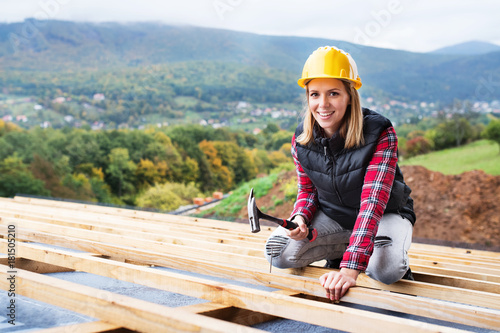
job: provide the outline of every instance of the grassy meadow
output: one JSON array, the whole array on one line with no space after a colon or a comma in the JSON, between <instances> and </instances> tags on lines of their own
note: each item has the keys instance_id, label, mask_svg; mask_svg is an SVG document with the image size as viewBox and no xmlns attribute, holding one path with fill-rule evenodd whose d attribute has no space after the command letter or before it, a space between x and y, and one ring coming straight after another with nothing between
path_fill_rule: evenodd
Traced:
<instances>
[{"instance_id":1,"label":"grassy meadow","mask_svg":"<svg viewBox=\"0 0 500 333\"><path fill-rule=\"evenodd\" d=\"M495 175L500 175L500 149L498 144L491 141L481 140L463 146L434 152L428 154L416 156L408 159L400 160L399 164L403 166L406 165L420 165L426 167L427 169L440 172L444 174L459 174L468 171L481 169L488 174Z\"/></svg>"}]
</instances>

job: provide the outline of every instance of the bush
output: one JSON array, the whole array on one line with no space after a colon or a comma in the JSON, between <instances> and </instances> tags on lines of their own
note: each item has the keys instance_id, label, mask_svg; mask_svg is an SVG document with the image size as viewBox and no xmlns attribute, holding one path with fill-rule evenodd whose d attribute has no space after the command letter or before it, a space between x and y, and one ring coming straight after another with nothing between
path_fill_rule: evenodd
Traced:
<instances>
[{"instance_id":1,"label":"bush","mask_svg":"<svg viewBox=\"0 0 500 333\"><path fill-rule=\"evenodd\" d=\"M432 142L428 139L421 136L419 136L407 141L406 146L406 152L409 158L410 157L415 156L417 155L429 153L432 149Z\"/></svg>"},{"instance_id":2,"label":"bush","mask_svg":"<svg viewBox=\"0 0 500 333\"><path fill-rule=\"evenodd\" d=\"M280 187L284 194L284 198L286 201L290 201L295 202L297 197L297 179L298 178L294 177Z\"/></svg>"},{"instance_id":3,"label":"bush","mask_svg":"<svg viewBox=\"0 0 500 333\"><path fill-rule=\"evenodd\" d=\"M200 196L200 192L192 185L187 185L175 183L167 183L163 184L157 184L149 189L138 197L135 204L140 207L151 208L167 211L172 211L178 209L180 206L189 204L194 197Z\"/></svg>"},{"instance_id":4,"label":"bush","mask_svg":"<svg viewBox=\"0 0 500 333\"><path fill-rule=\"evenodd\" d=\"M482 133L483 137L489 140L491 140L495 142L499 145L500 145L500 120L492 120L486 127Z\"/></svg>"}]
</instances>

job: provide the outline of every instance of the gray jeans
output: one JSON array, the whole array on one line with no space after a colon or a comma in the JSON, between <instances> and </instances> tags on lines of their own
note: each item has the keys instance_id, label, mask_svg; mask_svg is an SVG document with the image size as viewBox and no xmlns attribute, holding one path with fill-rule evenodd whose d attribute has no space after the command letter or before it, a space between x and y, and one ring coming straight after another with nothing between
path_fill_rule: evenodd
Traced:
<instances>
[{"instance_id":1,"label":"gray jeans","mask_svg":"<svg viewBox=\"0 0 500 333\"><path fill-rule=\"evenodd\" d=\"M307 239L299 241L292 240L287 236L286 229L279 227L271 234L267 241L265 254L267 259L274 266L280 268L291 268L304 267L316 261L325 259L330 260L337 259L342 257L348 245L352 230L345 229L318 209L311 223L318 232L317 239L310 243ZM372 278L386 284L394 283L403 277L409 267L408 251L411 244L413 228L411 222L397 214L385 214L381 219L375 240L374 250L365 273Z\"/></svg>"}]
</instances>

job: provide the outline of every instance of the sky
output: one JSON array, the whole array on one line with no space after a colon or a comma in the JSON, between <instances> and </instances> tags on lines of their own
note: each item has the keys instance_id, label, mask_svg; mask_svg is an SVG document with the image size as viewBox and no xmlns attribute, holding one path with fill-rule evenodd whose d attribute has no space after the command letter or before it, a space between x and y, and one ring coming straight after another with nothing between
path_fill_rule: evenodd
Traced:
<instances>
[{"instance_id":1,"label":"sky","mask_svg":"<svg viewBox=\"0 0 500 333\"><path fill-rule=\"evenodd\" d=\"M201 26L249 32L268 35L315 37L346 41L364 45L418 52L429 52L443 47L474 40L488 42L500 45L500 0L481 1L455 0L375 0L371 1L351 0L187 0L143 0L139 1L123 0L0 0L0 23L20 22L27 18L47 19L94 22L138 22L153 21L167 24Z\"/></svg>"}]
</instances>

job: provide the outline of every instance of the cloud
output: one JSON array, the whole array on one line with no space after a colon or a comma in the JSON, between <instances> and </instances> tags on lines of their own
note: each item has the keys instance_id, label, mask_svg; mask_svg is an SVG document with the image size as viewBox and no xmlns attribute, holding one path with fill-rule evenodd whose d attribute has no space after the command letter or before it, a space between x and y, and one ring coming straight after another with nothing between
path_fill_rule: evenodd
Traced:
<instances>
[{"instance_id":1,"label":"cloud","mask_svg":"<svg viewBox=\"0 0 500 333\"><path fill-rule=\"evenodd\" d=\"M421 0L417 1L405 0L379 0L367 2L359 0L313 0L309 1L259 0L196 0L174 1L146 0L141 1L95 0L78 1L72 0L26 0L22 1L0 0L0 21L6 22L21 21L28 17L97 22L110 21L126 22L137 21L155 21L170 24L183 24L252 32L262 34L316 37L356 42L373 46L424 52L446 46L471 40L479 40L498 43L497 24L497 14L500 10L500 1L481 1Z\"/></svg>"}]
</instances>

